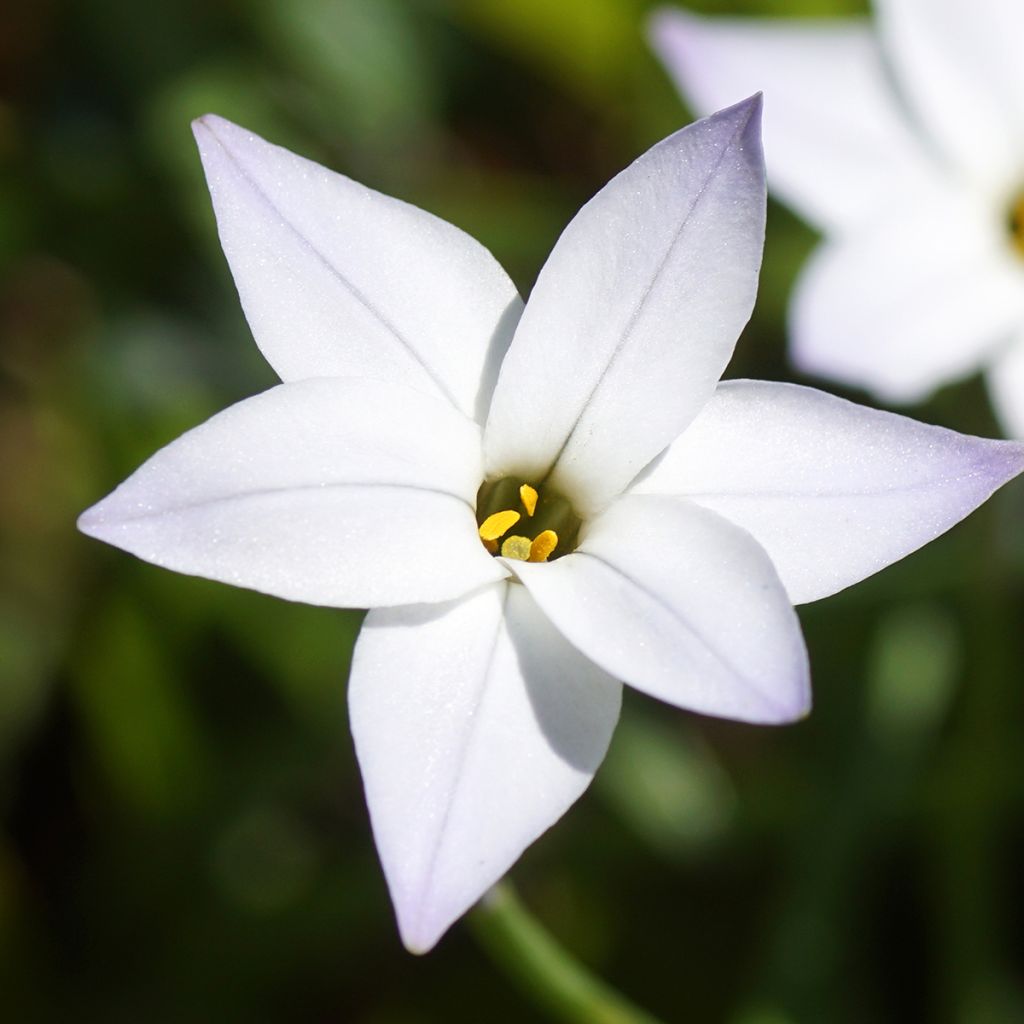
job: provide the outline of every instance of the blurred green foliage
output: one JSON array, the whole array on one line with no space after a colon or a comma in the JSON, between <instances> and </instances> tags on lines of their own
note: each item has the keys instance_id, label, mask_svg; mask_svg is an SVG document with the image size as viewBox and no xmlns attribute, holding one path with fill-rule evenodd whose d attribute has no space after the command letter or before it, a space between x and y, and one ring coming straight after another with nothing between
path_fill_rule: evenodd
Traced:
<instances>
[{"instance_id":1,"label":"blurred green foliage","mask_svg":"<svg viewBox=\"0 0 1024 1024\"><path fill-rule=\"evenodd\" d=\"M149 0L38 0L0 13L0 1015L12 1021L502 1022L536 1019L458 925L433 955L417 961L400 948L370 834L345 721L344 682L360 615L307 608L163 572L76 535L73 519L159 446L224 405L274 382L251 341L221 254L188 122L208 109L455 222L488 244L526 292L553 241L576 208L628 160L690 118L643 42L643 0ZM1023 1021L1024 706L1020 697L1024 600L1024 491L1014 486L945 538L847 594L801 609L815 672L816 712L803 724L776 731L702 719L629 695L613 750L591 793L514 870L528 903L572 949L666 1021L766 1024L932 1021L971 1024ZM729 374L793 380L783 349L786 292L814 237L782 208L772 207L760 305ZM945 390L919 415L973 433L997 432L977 381ZM864 11L855 0L703 1L693 7L722 13L826 16Z\"/></svg>"}]
</instances>

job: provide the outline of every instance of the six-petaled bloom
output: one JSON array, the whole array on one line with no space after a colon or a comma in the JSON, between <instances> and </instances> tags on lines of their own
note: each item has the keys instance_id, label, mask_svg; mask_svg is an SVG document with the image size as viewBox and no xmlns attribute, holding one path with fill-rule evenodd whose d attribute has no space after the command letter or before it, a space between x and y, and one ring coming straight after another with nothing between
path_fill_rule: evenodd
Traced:
<instances>
[{"instance_id":1,"label":"six-petaled bloom","mask_svg":"<svg viewBox=\"0 0 1024 1024\"><path fill-rule=\"evenodd\" d=\"M875 0L875 25L865 19L797 20L714 19L665 8L652 22L652 41L682 90L698 109L713 110L759 88L769 97L764 132L772 191L827 236L802 271L790 307L791 352L795 363L806 371L866 388L884 401L907 402L923 399L938 386L984 369L993 404L1008 434L1024 438L1024 26L1022 0Z\"/></svg>"},{"instance_id":2,"label":"six-petaled bloom","mask_svg":"<svg viewBox=\"0 0 1024 1024\"><path fill-rule=\"evenodd\" d=\"M603 758L618 716L623 682L681 708L758 723L784 723L805 716L810 704L807 657L793 604L831 594L903 556L955 523L1024 466L1023 446L957 435L792 385L718 380L754 303L766 209L757 96L678 132L638 159L583 208L558 240L525 308L505 273L482 247L451 225L344 178L211 115L195 125L223 242L254 337L285 383L223 411L162 450L80 520L81 529L159 565L310 603L371 608L355 648L349 691L351 723L376 840L405 944L423 952L580 796Z\"/></svg>"}]
</instances>

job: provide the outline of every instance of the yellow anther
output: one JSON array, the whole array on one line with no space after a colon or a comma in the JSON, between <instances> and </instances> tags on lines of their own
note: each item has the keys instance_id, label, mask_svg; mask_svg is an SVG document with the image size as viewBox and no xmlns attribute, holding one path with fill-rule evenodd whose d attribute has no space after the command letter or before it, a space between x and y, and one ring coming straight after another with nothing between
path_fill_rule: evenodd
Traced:
<instances>
[{"instance_id":1,"label":"yellow anther","mask_svg":"<svg viewBox=\"0 0 1024 1024\"><path fill-rule=\"evenodd\" d=\"M529 538L513 535L504 540L501 547L501 553L504 557L527 561L530 556L532 544Z\"/></svg>"},{"instance_id":2,"label":"yellow anther","mask_svg":"<svg viewBox=\"0 0 1024 1024\"><path fill-rule=\"evenodd\" d=\"M545 562L558 545L558 534L552 530L543 530L532 542L527 560L531 562Z\"/></svg>"},{"instance_id":3,"label":"yellow anther","mask_svg":"<svg viewBox=\"0 0 1024 1024\"><path fill-rule=\"evenodd\" d=\"M520 498L524 506L529 517L533 516L535 512L538 500L538 491L528 484L522 484L519 490Z\"/></svg>"},{"instance_id":4,"label":"yellow anther","mask_svg":"<svg viewBox=\"0 0 1024 1024\"><path fill-rule=\"evenodd\" d=\"M482 540L483 546L490 554L495 555L498 553L499 547L496 540Z\"/></svg>"},{"instance_id":5,"label":"yellow anther","mask_svg":"<svg viewBox=\"0 0 1024 1024\"><path fill-rule=\"evenodd\" d=\"M513 510L503 510L495 513L487 517L479 527L479 535L483 541L493 541L499 538L518 522L521 517L519 513Z\"/></svg>"}]
</instances>

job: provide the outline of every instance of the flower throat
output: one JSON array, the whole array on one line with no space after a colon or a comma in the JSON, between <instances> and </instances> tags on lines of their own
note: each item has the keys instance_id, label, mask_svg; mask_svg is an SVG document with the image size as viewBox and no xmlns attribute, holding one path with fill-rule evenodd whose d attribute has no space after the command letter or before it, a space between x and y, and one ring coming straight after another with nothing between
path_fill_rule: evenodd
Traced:
<instances>
[{"instance_id":1,"label":"flower throat","mask_svg":"<svg viewBox=\"0 0 1024 1024\"><path fill-rule=\"evenodd\" d=\"M1024 189L1016 194L1011 202L1007 217L1007 226L1013 247L1020 258L1024 259Z\"/></svg>"},{"instance_id":2,"label":"flower throat","mask_svg":"<svg viewBox=\"0 0 1024 1024\"><path fill-rule=\"evenodd\" d=\"M566 499L544 487L537 487L513 477L507 477L493 481L485 481L477 494L477 519L481 541L490 554L531 562L542 562L555 559L575 549L581 521Z\"/></svg>"}]
</instances>

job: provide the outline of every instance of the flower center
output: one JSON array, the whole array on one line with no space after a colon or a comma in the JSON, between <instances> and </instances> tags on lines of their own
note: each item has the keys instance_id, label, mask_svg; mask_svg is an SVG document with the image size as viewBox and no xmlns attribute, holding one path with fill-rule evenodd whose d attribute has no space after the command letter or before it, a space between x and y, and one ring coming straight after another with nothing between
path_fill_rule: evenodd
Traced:
<instances>
[{"instance_id":1,"label":"flower center","mask_svg":"<svg viewBox=\"0 0 1024 1024\"><path fill-rule=\"evenodd\" d=\"M580 521L567 499L545 488L540 488L511 477L484 482L477 495L477 518L482 544L492 554L532 562L542 562L559 557L575 549Z\"/></svg>"},{"instance_id":2,"label":"flower center","mask_svg":"<svg viewBox=\"0 0 1024 1024\"><path fill-rule=\"evenodd\" d=\"M1021 190L1011 202L1007 216L1007 226L1012 244L1018 255L1024 260L1024 190Z\"/></svg>"}]
</instances>

